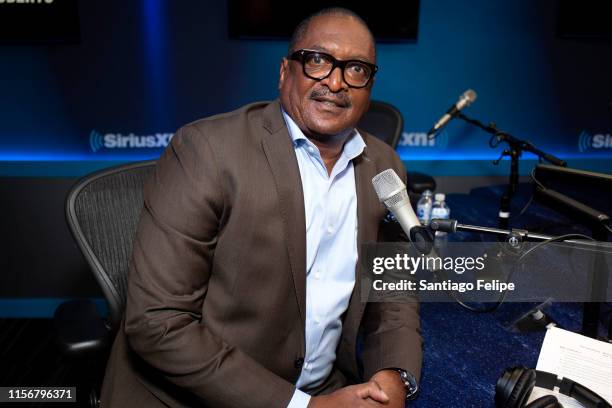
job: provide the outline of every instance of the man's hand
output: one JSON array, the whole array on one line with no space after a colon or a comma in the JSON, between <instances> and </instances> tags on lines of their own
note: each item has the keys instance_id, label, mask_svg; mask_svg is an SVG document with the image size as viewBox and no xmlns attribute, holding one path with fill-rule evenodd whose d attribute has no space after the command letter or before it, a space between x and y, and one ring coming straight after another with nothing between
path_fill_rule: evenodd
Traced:
<instances>
[{"instance_id":1,"label":"man's hand","mask_svg":"<svg viewBox=\"0 0 612 408\"><path fill-rule=\"evenodd\" d=\"M316 396L311 398L307 408L341 408L345 407L350 408L363 408L384 407L389 406L389 396L382 390L380 385L375 381L369 381L369 382L342 388L328 395Z\"/></svg>"},{"instance_id":2,"label":"man's hand","mask_svg":"<svg viewBox=\"0 0 612 408\"><path fill-rule=\"evenodd\" d=\"M381 370L374 374L369 382L374 382L378 384L381 390L383 390L389 398L389 402L384 405L390 408L404 408L406 401L406 388L398 372L393 370Z\"/></svg>"}]
</instances>

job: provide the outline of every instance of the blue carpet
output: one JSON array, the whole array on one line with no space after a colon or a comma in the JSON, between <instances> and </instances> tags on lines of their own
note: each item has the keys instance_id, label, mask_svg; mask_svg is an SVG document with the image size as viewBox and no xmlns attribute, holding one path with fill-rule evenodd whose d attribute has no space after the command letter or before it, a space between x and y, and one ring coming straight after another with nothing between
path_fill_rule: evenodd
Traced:
<instances>
[{"instance_id":1,"label":"blue carpet","mask_svg":"<svg viewBox=\"0 0 612 408\"><path fill-rule=\"evenodd\" d=\"M416 401L409 406L418 407L492 407L496 381L505 368L517 365L535 367L545 332L515 333L506 330L509 316L519 317L531 307L526 304L505 304L494 314L477 314L466 310L454 303L422 303L421 308L422 333L424 340L424 360L421 383L421 393ZM573 331L580 331L582 305L565 303L551 305L546 312L564 328Z\"/></svg>"}]
</instances>

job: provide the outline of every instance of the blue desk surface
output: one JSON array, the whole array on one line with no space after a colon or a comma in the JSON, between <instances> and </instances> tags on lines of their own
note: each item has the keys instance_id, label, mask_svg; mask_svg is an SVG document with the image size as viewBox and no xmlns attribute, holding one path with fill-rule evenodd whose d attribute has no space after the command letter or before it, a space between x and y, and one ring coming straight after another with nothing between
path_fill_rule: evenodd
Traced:
<instances>
[{"instance_id":1,"label":"blue desk surface","mask_svg":"<svg viewBox=\"0 0 612 408\"><path fill-rule=\"evenodd\" d=\"M494 313L477 314L464 309L455 303L422 303L421 308L422 335L424 340L424 360L421 383L421 395L408 406L421 407L493 407L496 381L505 368L518 365L535 367L545 331L524 333L512 332L506 329L515 320L530 310L536 304L516 303L507 303ZM502 186L474 190L469 194L448 194L447 201L451 209L451 217L462 223L496 227L499 198L503 190ZM588 229L576 225L569 219L534 202L524 215L511 221L511 225L554 235L572 232L588 233ZM570 303L553 303L545 310L561 327L579 333L582 323L582 304ZM523 185L513 203L512 213L517 214L528 199L532 187ZM461 240L479 240L474 234L462 234Z\"/></svg>"}]
</instances>

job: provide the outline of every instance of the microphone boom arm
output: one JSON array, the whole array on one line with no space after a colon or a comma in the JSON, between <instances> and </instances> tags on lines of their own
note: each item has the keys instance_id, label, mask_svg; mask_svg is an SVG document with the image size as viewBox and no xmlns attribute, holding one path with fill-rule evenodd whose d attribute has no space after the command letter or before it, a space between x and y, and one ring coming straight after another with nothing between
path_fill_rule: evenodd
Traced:
<instances>
[{"instance_id":1,"label":"microphone boom arm","mask_svg":"<svg viewBox=\"0 0 612 408\"><path fill-rule=\"evenodd\" d=\"M509 182L506 190L500 199L499 222L500 228L507 229L509 225L510 209L510 204L519 184L519 159L523 151L528 151L538 156L539 160L545 160L557 166L565 167L568 164L564 161L535 147L531 142L517 138L506 132L500 131L494 123L486 125L479 121L468 117L459 111L455 116L479 128L492 135L490 143L490 147L496 147L500 142L504 142L510 147L503 151L501 157L492 163L498 164L503 156L510 156L511 160ZM498 143L491 143L495 138Z\"/></svg>"},{"instance_id":2,"label":"microphone boom arm","mask_svg":"<svg viewBox=\"0 0 612 408\"><path fill-rule=\"evenodd\" d=\"M507 143L510 145L517 145L521 151L528 151L534 154L539 158L547 161L554 165L565 167L567 166L567 162L551 154L546 153L534 146L531 142L517 138L506 132L503 132L498 129L494 123L486 125L475 119L471 118L460 112L455 116L461 119L499 138L499 140Z\"/></svg>"},{"instance_id":3,"label":"microphone boom arm","mask_svg":"<svg viewBox=\"0 0 612 408\"><path fill-rule=\"evenodd\" d=\"M526 240L530 239L536 241L546 241L556 239L560 237L537 233L532 233L527 230L514 228L510 230L497 228L458 223L456 219L431 219L429 227L433 232L440 231L450 233L455 233L460 231L486 233L505 237L504 241L513 246L515 246ZM568 243L587 246L588 247L607 248L612 252L612 244L600 241L581 240L569 239L563 241Z\"/></svg>"}]
</instances>

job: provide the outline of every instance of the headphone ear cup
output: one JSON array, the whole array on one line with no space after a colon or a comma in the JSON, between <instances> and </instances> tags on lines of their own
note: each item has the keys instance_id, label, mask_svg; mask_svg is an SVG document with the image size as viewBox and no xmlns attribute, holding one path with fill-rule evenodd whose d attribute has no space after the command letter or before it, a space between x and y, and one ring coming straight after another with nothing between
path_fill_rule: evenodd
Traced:
<instances>
[{"instance_id":1,"label":"headphone ear cup","mask_svg":"<svg viewBox=\"0 0 612 408\"><path fill-rule=\"evenodd\" d=\"M547 395L537 399L528 404L525 408L561 408L563 407L559 402L555 396L551 395Z\"/></svg>"},{"instance_id":2,"label":"headphone ear cup","mask_svg":"<svg viewBox=\"0 0 612 408\"><path fill-rule=\"evenodd\" d=\"M514 367L506 370L497 382L495 399L496 407L501 408L523 408L532 390L535 385L536 375L535 371L524 367Z\"/></svg>"}]
</instances>

